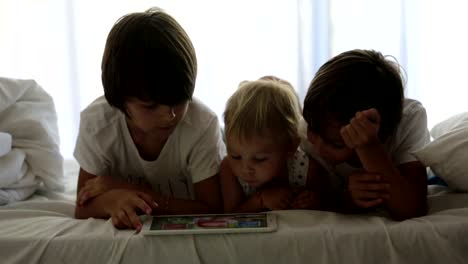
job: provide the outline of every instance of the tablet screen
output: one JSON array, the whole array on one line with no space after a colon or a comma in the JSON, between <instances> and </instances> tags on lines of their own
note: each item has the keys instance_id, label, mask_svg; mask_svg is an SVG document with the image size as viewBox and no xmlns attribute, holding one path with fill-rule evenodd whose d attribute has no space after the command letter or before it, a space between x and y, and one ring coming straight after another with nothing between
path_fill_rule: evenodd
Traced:
<instances>
[{"instance_id":1,"label":"tablet screen","mask_svg":"<svg viewBox=\"0 0 468 264\"><path fill-rule=\"evenodd\" d=\"M143 233L164 234L180 234L184 233L188 234L201 233L222 233L245 232L262 232L273 231L276 227L276 222L273 220L274 216L266 213L256 213L252 214L222 214L200 215L187 215L165 216L155 216L144 226Z\"/></svg>"}]
</instances>

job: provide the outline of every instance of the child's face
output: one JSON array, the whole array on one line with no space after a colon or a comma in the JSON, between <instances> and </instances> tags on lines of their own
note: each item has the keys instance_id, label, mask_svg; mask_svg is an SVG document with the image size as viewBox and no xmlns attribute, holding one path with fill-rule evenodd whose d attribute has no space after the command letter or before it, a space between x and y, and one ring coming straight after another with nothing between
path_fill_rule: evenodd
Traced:
<instances>
[{"instance_id":1,"label":"child's face","mask_svg":"<svg viewBox=\"0 0 468 264\"><path fill-rule=\"evenodd\" d=\"M153 132L165 134L170 134L179 122L185 116L188 106L188 102L186 102L172 106L157 104L140 100L132 97L131 99L127 100L125 104L130 117L129 121L136 127L143 132L147 133L149 132Z\"/></svg>"},{"instance_id":2,"label":"child's face","mask_svg":"<svg viewBox=\"0 0 468 264\"><path fill-rule=\"evenodd\" d=\"M328 121L322 134L322 135L316 134L308 129L307 136L308 134L308 140L313 144L315 148L318 152L320 156L330 164L334 165L349 161L353 159L355 155L355 153L353 149L348 148L344 142L340 133L343 124L337 121Z\"/></svg>"},{"instance_id":3,"label":"child's face","mask_svg":"<svg viewBox=\"0 0 468 264\"><path fill-rule=\"evenodd\" d=\"M288 150L285 144L278 144L278 140L275 140L275 137L267 136L254 136L248 140L241 141L233 137L229 136L227 138L228 160L235 176L239 177L253 187L257 188L279 177L287 177L287 172L286 163L288 156Z\"/></svg>"}]
</instances>

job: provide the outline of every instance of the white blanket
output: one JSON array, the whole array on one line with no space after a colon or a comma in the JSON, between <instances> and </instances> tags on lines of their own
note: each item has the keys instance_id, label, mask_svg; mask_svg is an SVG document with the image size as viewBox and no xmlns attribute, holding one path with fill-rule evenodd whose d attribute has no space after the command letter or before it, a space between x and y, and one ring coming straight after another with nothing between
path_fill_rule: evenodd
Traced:
<instances>
[{"instance_id":1,"label":"white blanket","mask_svg":"<svg viewBox=\"0 0 468 264\"><path fill-rule=\"evenodd\" d=\"M300 210L276 211L279 221L278 231L272 233L160 236L144 236L131 230L118 230L113 227L111 221L96 219L78 220L73 218L74 204L73 197L61 198L50 193L37 194L30 200L16 203L0 208L0 254L2 263L183 263L327 263L361 264L366 263L451 263L467 263L468 257L468 195L441 191L429 197L430 215L401 222L396 222L383 217L360 215L345 215L327 212Z\"/></svg>"},{"instance_id":2,"label":"white blanket","mask_svg":"<svg viewBox=\"0 0 468 264\"><path fill-rule=\"evenodd\" d=\"M49 190L61 191L64 189L62 159L59 149L59 141L56 112L52 98L33 80L21 80L0 78L0 131L12 135L11 150L2 157L11 162L0 164L1 169L8 168L11 173L6 176L6 169L0 175L0 187L4 198L9 196L12 200L23 199L31 194L36 188L38 183L43 183L44 189ZM18 171L12 171L15 167Z\"/></svg>"},{"instance_id":3,"label":"white blanket","mask_svg":"<svg viewBox=\"0 0 468 264\"><path fill-rule=\"evenodd\" d=\"M278 215L278 232L268 233L168 236L143 236L131 230L116 230L110 220L93 219L79 220L73 218L76 189L76 181L79 165L73 161L67 161L65 165L66 193L45 192L39 191L30 199L0 207L0 263L79 263L229 263L341 263L352 264L375 263L426 263L445 263L450 264L465 263L468 258L468 194L454 193L445 187L433 187L429 189L429 215L422 217L396 222L380 216L346 215L317 211L295 210L273 212Z\"/></svg>"},{"instance_id":4,"label":"white blanket","mask_svg":"<svg viewBox=\"0 0 468 264\"><path fill-rule=\"evenodd\" d=\"M32 195L39 185L39 181L32 172L26 162L26 155L24 151L14 148L7 154L1 157L0 158L0 206L11 202L23 200Z\"/></svg>"},{"instance_id":5,"label":"white blanket","mask_svg":"<svg viewBox=\"0 0 468 264\"><path fill-rule=\"evenodd\" d=\"M11 149L12 142L12 138L10 134L2 132L0 132L0 157L1 157L7 154Z\"/></svg>"}]
</instances>

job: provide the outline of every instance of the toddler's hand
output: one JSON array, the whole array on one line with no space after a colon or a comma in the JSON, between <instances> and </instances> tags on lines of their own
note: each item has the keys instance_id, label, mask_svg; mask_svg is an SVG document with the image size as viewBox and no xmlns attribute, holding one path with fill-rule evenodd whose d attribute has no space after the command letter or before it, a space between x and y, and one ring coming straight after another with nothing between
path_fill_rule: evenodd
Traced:
<instances>
[{"instance_id":1,"label":"toddler's hand","mask_svg":"<svg viewBox=\"0 0 468 264\"><path fill-rule=\"evenodd\" d=\"M158 205L151 196L143 192L134 190L124 189L113 189L106 193L110 198L111 204L106 207L106 211L110 216L115 227L120 229L129 228L135 229L139 232L142 227L141 221L138 217L137 210L141 210L144 214L151 215L153 209L158 208Z\"/></svg>"},{"instance_id":2,"label":"toddler's hand","mask_svg":"<svg viewBox=\"0 0 468 264\"><path fill-rule=\"evenodd\" d=\"M383 181L381 175L371 173L363 172L351 174L348 179L348 190L352 203L356 206L360 208L369 208L374 207L383 203L384 199L389 199L390 197L389 193L390 189L389 183Z\"/></svg>"},{"instance_id":3,"label":"toddler's hand","mask_svg":"<svg viewBox=\"0 0 468 264\"><path fill-rule=\"evenodd\" d=\"M349 124L342 127L340 133L347 147L352 149L365 147L373 144L379 141L378 136L380 125L380 116L378 112L374 107L365 111L357 112L355 116L351 119Z\"/></svg>"},{"instance_id":4,"label":"toddler's hand","mask_svg":"<svg viewBox=\"0 0 468 264\"><path fill-rule=\"evenodd\" d=\"M269 187L270 188L266 188L261 191L261 197L263 201L263 205L268 209L273 210L282 210L290 208L290 205L293 199L294 193L293 195L293 190L289 188L285 188Z\"/></svg>"},{"instance_id":5,"label":"toddler's hand","mask_svg":"<svg viewBox=\"0 0 468 264\"><path fill-rule=\"evenodd\" d=\"M318 194L312 191L308 190L303 190L298 194L294 200L291 205L292 208L297 209L319 209L320 207L319 198Z\"/></svg>"}]
</instances>

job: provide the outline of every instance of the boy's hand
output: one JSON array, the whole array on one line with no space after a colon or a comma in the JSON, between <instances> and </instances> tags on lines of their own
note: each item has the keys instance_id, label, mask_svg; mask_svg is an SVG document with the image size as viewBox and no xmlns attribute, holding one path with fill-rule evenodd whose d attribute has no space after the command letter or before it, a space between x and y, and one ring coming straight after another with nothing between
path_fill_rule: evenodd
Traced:
<instances>
[{"instance_id":1,"label":"boy's hand","mask_svg":"<svg viewBox=\"0 0 468 264\"><path fill-rule=\"evenodd\" d=\"M142 226L141 222L137 214L137 210L141 210L144 214L151 215L153 209L158 208L158 204L153 200L151 196L143 192L139 191L124 189L112 189L105 194L110 197L109 201L113 201L109 205L105 207L106 212L110 215L112 222L115 227L120 229L131 228L135 229L139 232L141 230Z\"/></svg>"},{"instance_id":2,"label":"boy's hand","mask_svg":"<svg viewBox=\"0 0 468 264\"><path fill-rule=\"evenodd\" d=\"M389 190L390 192L390 184L382 180L381 176L377 174L364 172L360 172L351 174L348 179L348 190L351 200L352 204L360 208L369 208L374 207L381 204L386 199L390 198Z\"/></svg>"},{"instance_id":3,"label":"boy's hand","mask_svg":"<svg viewBox=\"0 0 468 264\"><path fill-rule=\"evenodd\" d=\"M340 131L342 137L347 147L352 149L365 147L374 144L379 141L378 136L380 125L380 116L378 112L375 108L372 108L367 110L356 113L355 117L353 117L348 125L342 127Z\"/></svg>"},{"instance_id":4,"label":"boy's hand","mask_svg":"<svg viewBox=\"0 0 468 264\"><path fill-rule=\"evenodd\" d=\"M319 209L320 207L319 198L318 194L312 191L308 190L303 190L298 194L290 206L294 209Z\"/></svg>"},{"instance_id":5,"label":"boy's hand","mask_svg":"<svg viewBox=\"0 0 468 264\"><path fill-rule=\"evenodd\" d=\"M290 208L290 205L292 201L294 196L293 191L289 188L279 187L281 188L274 187L270 187L268 188L264 188L261 192L261 199L262 197L264 207L271 210L282 210Z\"/></svg>"},{"instance_id":6,"label":"boy's hand","mask_svg":"<svg viewBox=\"0 0 468 264\"><path fill-rule=\"evenodd\" d=\"M84 205L88 200L93 198L111 189L115 189L119 182L119 180L109 176L96 176L96 177L89 179L80 190L77 196L77 201L80 206Z\"/></svg>"}]
</instances>

